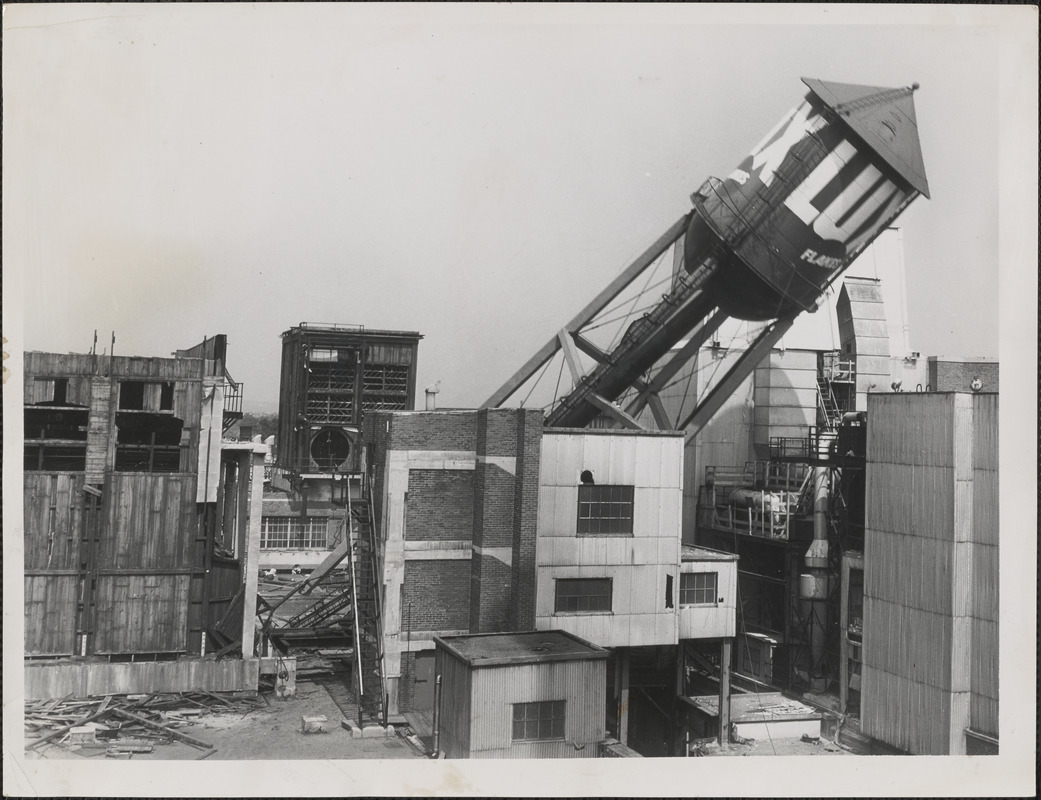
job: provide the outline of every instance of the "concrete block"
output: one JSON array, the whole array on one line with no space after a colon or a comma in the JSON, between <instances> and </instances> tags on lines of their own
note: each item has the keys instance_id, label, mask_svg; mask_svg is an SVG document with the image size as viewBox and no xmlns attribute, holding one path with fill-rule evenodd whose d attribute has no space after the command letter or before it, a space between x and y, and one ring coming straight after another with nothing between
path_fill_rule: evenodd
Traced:
<instances>
[{"instance_id":1,"label":"concrete block","mask_svg":"<svg viewBox=\"0 0 1041 800\"><path fill-rule=\"evenodd\" d=\"M361 730L361 738L365 739L374 738L387 738L393 736L393 728L379 725L365 725Z\"/></svg>"},{"instance_id":2,"label":"concrete block","mask_svg":"<svg viewBox=\"0 0 1041 800\"><path fill-rule=\"evenodd\" d=\"M301 717L302 723L302 732L306 734L317 733L322 733L326 732L324 724L328 721L326 715L310 716Z\"/></svg>"},{"instance_id":3,"label":"concrete block","mask_svg":"<svg viewBox=\"0 0 1041 800\"><path fill-rule=\"evenodd\" d=\"M96 742L96 729L90 726L80 726L70 729L68 741L69 744L91 744Z\"/></svg>"}]
</instances>

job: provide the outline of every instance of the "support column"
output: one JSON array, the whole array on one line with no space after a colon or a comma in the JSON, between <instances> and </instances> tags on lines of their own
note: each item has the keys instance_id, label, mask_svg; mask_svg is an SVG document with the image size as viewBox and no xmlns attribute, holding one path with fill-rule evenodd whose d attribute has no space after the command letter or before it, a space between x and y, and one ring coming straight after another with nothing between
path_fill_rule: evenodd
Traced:
<instances>
[{"instance_id":1,"label":"support column","mask_svg":"<svg viewBox=\"0 0 1041 800\"><path fill-rule=\"evenodd\" d=\"M259 574L259 559L263 502L263 483L265 447L262 451L255 450L244 459L244 463L248 464L251 471L248 524L244 552L240 555L244 577L242 644L242 654L244 658L252 658L254 650L257 593Z\"/></svg>"},{"instance_id":2,"label":"support column","mask_svg":"<svg viewBox=\"0 0 1041 800\"><path fill-rule=\"evenodd\" d=\"M618 726L618 739L624 745L628 745L628 725L630 690L630 648L618 648L617 679L619 683Z\"/></svg>"},{"instance_id":3,"label":"support column","mask_svg":"<svg viewBox=\"0 0 1041 800\"><path fill-rule=\"evenodd\" d=\"M722 748L726 749L730 742L730 681L732 642L732 638L725 638L721 640L720 659L719 719L719 743Z\"/></svg>"}]
</instances>

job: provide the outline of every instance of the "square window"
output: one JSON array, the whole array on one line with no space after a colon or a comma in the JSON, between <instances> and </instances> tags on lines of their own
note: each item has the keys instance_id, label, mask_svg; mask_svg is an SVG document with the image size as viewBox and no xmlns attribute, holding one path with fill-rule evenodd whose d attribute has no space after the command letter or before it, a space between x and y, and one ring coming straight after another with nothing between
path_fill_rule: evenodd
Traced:
<instances>
[{"instance_id":1,"label":"square window","mask_svg":"<svg viewBox=\"0 0 1041 800\"><path fill-rule=\"evenodd\" d=\"M600 485L584 484L579 487L577 533L581 535L633 535L633 519L634 487L622 485Z\"/></svg>"},{"instance_id":2,"label":"square window","mask_svg":"<svg viewBox=\"0 0 1041 800\"><path fill-rule=\"evenodd\" d=\"M610 578L602 578L584 579L557 579L555 583L555 613L611 612L612 607L612 582Z\"/></svg>"},{"instance_id":3,"label":"square window","mask_svg":"<svg viewBox=\"0 0 1041 800\"><path fill-rule=\"evenodd\" d=\"M680 605L717 605L718 579L717 573L710 573L683 573L680 577Z\"/></svg>"},{"instance_id":4,"label":"square window","mask_svg":"<svg viewBox=\"0 0 1041 800\"><path fill-rule=\"evenodd\" d=\"M514 703L513 706L512 735L513 741L531 741L563 739L565 730L566 700Z\"/></svg>"}]
</instances>

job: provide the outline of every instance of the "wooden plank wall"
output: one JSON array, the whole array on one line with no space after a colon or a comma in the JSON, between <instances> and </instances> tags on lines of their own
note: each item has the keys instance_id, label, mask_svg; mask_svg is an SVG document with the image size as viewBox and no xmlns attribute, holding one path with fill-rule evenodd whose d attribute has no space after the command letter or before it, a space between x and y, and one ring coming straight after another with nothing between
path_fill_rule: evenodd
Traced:
<instances>
[{"instance_id":1,"label":"wooden plank wall","mask_svg":"<svg viewBox=\"0 0 1041 800\"><path fill-rule=\"evenodd\" d=\"M238 660L207 661L198 659L178 661L135 663L88 663L27 665L24 671L26 699L49 699L71 695L78 698L110 694L201 691L223 692L256 690L259 678L260 658Z\"/></svg>"},{"instance_id":2,"label":"wooden plank wall","mask_svg":"<svg viewBox=\"0 0 1041 800\"><path fill-rule=\"evenodd\" d=\"M189 591L192 568L198 566L198 548L196 542L195 475L113 473L105 497L103 516L104 532L99 549L99 567L96 604L95 651L99 653L167 652L187 650Z\"/></svg>"},{"instance_id":3,"label":"wooden plank wall","mask_svg":"<svg viewBox=\"0 0 1041 800\"><path fill-rule=\"evenodd\" d=\"M82 519L82 475L75 473L43 473L29 472L24 474L24 576L25 655L67 655L75 652L75 646L79 551Z\"/></svg>"},{"instance_id":4,"label":"wooden plank wall","mask_svg":"<svg viewBox=\"0 0 1041 800\"><path fill-rule=\"evenodd\" d=\"M106 471L111 461L114 446L112 405L112 385L107 377L91 377L90 382L91 388L86 457L86 469L85 482L94 485L104 485Z\"/></svg>"}]
</instances>

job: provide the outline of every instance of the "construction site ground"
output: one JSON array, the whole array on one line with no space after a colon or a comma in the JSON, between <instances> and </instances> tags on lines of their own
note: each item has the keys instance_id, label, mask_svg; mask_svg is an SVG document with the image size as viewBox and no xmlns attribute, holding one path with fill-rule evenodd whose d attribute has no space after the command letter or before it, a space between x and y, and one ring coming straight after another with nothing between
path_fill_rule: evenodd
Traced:
<instances>
[{"instance_id":1,"label":"construction site ground","mask_svg":"<svg viewBox=\"0 0 1041 800\"><path fill-rule=\"evenodd\" d=\"M400 734L384 738L354 738L341 722L354 712L349 704L352 698L343 681L343 673L327 672L297 682L295 696L278 699L272 689L264 688L253 701L234 709L215 704L191 718L177 720L174 730L211 745L211 751L157 733L151 752L136 752L122 757L137 760L241 760L404 759L425 757ZM106 760L110 744L100 739L97 744L72 744L67 737L59 737L54 741L26 751L26 758ZM326 716L322 733L304 733L302 719ZM37 737L27 733L25 745L30 746ZM175 711L163 720L168 723Z\"/></svg>"}]
</instances>

